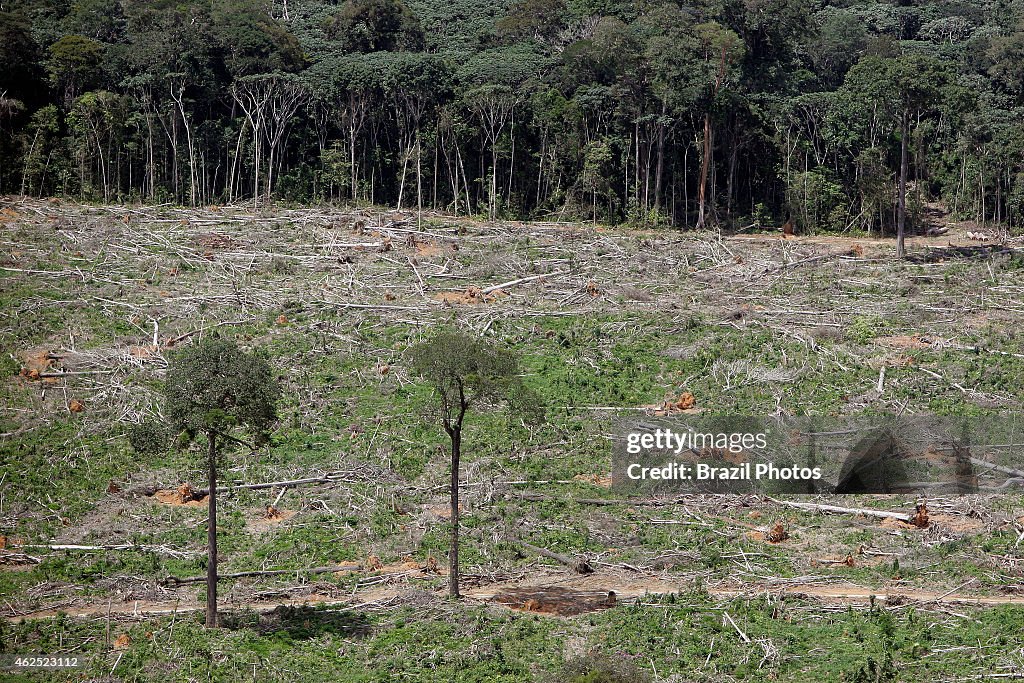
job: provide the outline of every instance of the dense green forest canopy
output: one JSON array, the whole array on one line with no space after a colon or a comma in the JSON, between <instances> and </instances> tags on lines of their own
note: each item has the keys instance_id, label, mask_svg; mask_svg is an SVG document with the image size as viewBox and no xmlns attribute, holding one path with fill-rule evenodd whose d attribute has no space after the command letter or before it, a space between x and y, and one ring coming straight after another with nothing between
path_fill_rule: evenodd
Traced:
<instances>
[{"instance_id":1,"label":"dense green forest canopy","mask_svg":"<svg viewBox=\"0 0 1024 683\"><path fill-rule=\"evenodd\" d=\"M66 195L106 201L167 201L188 204L246 201L356 201L524 218L555 217L647 224L747 226L791 218L801 229L890 231L897 221L897 190L903 154L910 225L928 201L943 201L958 217L1024 225L1024 0L838 0L694 0L218 0L4 0L0 14L0 191L33 196Z\"/></svg>"}]
</instances>

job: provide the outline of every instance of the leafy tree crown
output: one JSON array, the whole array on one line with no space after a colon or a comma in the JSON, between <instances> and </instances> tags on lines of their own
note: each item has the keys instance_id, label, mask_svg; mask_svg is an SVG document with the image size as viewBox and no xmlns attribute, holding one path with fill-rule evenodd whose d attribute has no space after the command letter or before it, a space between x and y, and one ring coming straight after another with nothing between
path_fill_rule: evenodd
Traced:
<instances>
[{"instance_id":1,"label":"leafy tree crown","mask_svg":"<svg viewBox=\"0 0 1024 683\"><path fill-rule=\"evenodd\" d=\"M223 433L235 426L248 426L259 439L264 439L276 418L276 405L281 393L269 363L259 355L244 353L233 341L217 338L208 338L198 345L181 351L173 357L168 370L165 389L168 419L174 427L188 432Z\"/></svg>"},{"instance_id":2,"label":"leafy tree crown","mask_svg":"<svg viewBox=\"0 0 1024 683\"><path fill-rule=\"evenodd\" d=\"M443 422L447 431L457 427L462 413L481 402L506 403L512 411L536 421L543 416L538 397L524 385L521 379L519 358L511 351L478 337L460 331L442 330L427 340L412 347L408 353L411 369L430 383L439 397Z\"/></svg>"}]
</instances>

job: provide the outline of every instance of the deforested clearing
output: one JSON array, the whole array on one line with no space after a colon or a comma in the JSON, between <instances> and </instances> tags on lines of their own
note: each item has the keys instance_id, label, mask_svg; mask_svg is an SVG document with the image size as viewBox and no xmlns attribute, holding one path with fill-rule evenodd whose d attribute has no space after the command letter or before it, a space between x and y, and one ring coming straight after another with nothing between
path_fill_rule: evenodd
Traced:
<instances>
[{"instance_id":1,"label":"deforested clearing","mask_svg":"<svg viewBox=\"0 0 1024 683\"><path fill-rule=\"evenodd\" d=\"M616 657L655 680L957 680L986 673L1020 676L1024 500L1003 471L980 472L978 494L931 496L924 519L913 495L815 497L799 508L754 495L685 495L656 500L626 498L610 487L612 414L966 414L1020 411L1024 356L1024 239L1008 237L979 244L955 224L943 236L908 239L909 258L896 261L891 239L643 230L554 222L506 222L374 209L102 206L9 199L0 221L0 393L0 591L4 595L0 640L21 652L81 652L90 675L137 680L545 680L578 655ZM266 355L283 390L270 444L233 447L219 472L222 630L202 629L206 476L194 449L163 428L161 388L171 354L215 333ZM455 325L521 353L523 381L543 398L549 420L537 426L491 410L469 416L462 448L462 601L447 600L448 501L447 438L436 421L430 389L411 373L404 351L438 325Z\"/></svg>"}]
</instances>

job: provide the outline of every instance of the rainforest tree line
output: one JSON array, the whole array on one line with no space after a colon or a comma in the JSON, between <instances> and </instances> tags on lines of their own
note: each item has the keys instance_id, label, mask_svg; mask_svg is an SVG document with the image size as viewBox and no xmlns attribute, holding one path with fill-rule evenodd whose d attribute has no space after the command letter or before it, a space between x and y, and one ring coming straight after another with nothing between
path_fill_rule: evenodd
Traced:
<instances>
[{"instance_id":1,"label":"rainforest tree line","mask_svg":"<svg viewBox=\"0 0 1024 683\"><path fill-rule=\"evenodd\" d=\"M943 201L958 217L1021 226L1024 217L1024 0L688 0L4 0L0 7L0 192L32 196L65 195L105 201L175 202L190 205L244 201L363 202L508 217L581 219L683 226L768 224L790 218L804 230L895 231L904 200L909 230L929 201Z\"/></svg>"}]
</instances>

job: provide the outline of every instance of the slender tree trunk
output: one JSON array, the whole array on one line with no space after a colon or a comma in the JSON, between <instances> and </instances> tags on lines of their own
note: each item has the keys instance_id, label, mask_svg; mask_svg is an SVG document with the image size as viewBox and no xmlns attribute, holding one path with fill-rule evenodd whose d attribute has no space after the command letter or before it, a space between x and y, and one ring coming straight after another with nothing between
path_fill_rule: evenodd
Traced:
<instances>
[{"instance_id":1,"label":"slender tree trunk","mask_svg":"<svg viewBox=\"0 0 1024 683\"><path fill-rule=\"evenodd\" d=\"M697 229L704 229L706 220L706 199L708 176L711 162L713 129L711 121L711 107L724 79L726 71L726 52L724 44L721 51L718 75L713 84L712 97L704 117L704 133L703 156L701 166L701 174L698 192L699 211ZM714 190L711 195L714 197Z\"/></svg>"},{"instance_id":2,"label":"slender tree trunk","mask_svg":"<svg viewBox=\"0 0 1024 683\"><path fill-rule=\"evenodd\" d=\"M170 114L171 124L171 132L170 139L172 151L172 165L173 189L175 201L180 201L178 157L178 130L177 117Z\"/></svg>"},{"instance_id":3,"label":"slender tree trunk","mask_svg":"<svg viewBox=\"0 0 1024 683\"><path fill-rule=\"evenodd\" d=\"M192 129L184 107L183 93L184 89L183 83L176 92L172 84L170 92L171 97L177 106L185 129L189 158L190 186L190 205L195 206L197 203L197 190L198 178L196 169L195 148L192 137Z\"/></svg>"},{"instance_id":4,"label":"slender tree trunk","mask_svg":"<svg viewBox=\"0 0 1024 683\"><path fill-rule=\"evenodd\" d=\"M218 625L217 610L217 553L216 518L216 436L210 432L208 436L208 541L207 592L206 619L206 627L215 629Z\"/></svg>"},{"instance_id":5,"label":"slender tree trunk","mask_svg":"<svg viewBox=\"0 0 1024 683\"><path fill-rule=\"evenodd\" d=\"M497 193L498 189L497 178L498 159L497 152L497 135L495 135L491 148L492 154L492 164L491 187L490 207L489 216L492 220L496 217L497 205Z\"/></svg>"},{"instance_id":6,"label":"slender tree trunk","mask_svg":"<svg viewBox=\"0 0 1024 683\"><path fill-rule=\"evenodd\" d=\"M658 137L657 154L654 205L655 210L660 213L661 207L664 161L665 135L665 126L663 122L659 122L658 127ZM666 113L666 106L663 101L662 106L662 118Z\"/></svg>"},{"instance_id":7,"label":"slender tree trunk","mask_svg":"<svg viewBox=\"0 0 1024 683\"><path fill-rule=\"evenodd\" d=\"M646 135L644 171L644 195L643 206L645 215L644 222L646 223L651 206L650 201L651 177L652 152L654 144L651 134Z\"/></svg>"},{"instance_id":8,"label":"slender tree trunk","mask_svg":"<svg viewBox=\"0 0 1024 683\"><path fill-rule=\"evenodd\" d=\"M349 172L350 176L350 181L351 199L354 204L358 199L358 184L356 162L356 136L357 130L355 124L353 123L349 125L349 142L350 164Z\"/></svg>"},{"instance_id":9,"label":"slender tree trunk","mask_svg":"<svg viewBox=\"0 0 1024 683\"><path fill-rule=\"evenodd\" d=\"M997 180L995 190L995 212L994 219L997 225L1002 222L1002 213L1001 178L997 176Z\"/></svg>"},{"instance_id":10,"label":"slender tree trunk","mask_svg":"<svg viewBox=\"0 0 1024 683\"><path fill-rule=\"evenodd\" d=\"M403 149L401 154L402 158L402 163L398 196L397 201L396 210L401 211L407 174L408 164L411 154L411 145L403 144ZM403 134L403 143L405 136Z\"/></svg>"},{"instance_id":11,"label":"slender tree trunk","mask_svg":"<svg viewBox=\"0 0 1024 683\"><path fill-rule=\"evenodd\" d=\"M901 159L898 195L897 240L897 258L904 258L906 253L905 246L906 214L906 192L908 169L908 136L909 122L908 113L904 112L902 119Z\"/></svg>"},{"instance_id":12,"label":"slender tree trunk","mask_svg":"<svg viewBox=\"0 0 1024 683\"><path fill-rule=\"evenodd\" d=\"M727 186L727 207L726 212L728 220L731 220L735 198L735 181L739 147L737 140L736 125L734 121L731 138L731 151L729 160L729 164Z\"/></svg>"},{"instance_id":13,"label":"slender tree trunk","mask_svg":"<svg viewBox=\"0 0 1024 683\"><path fill-rule=\"evenodd\" d=\"M154 147L154 129L151 115L147 112L146 116L147 128L147 166L148 190L147 194L148 198L152 200L155 196L156 182L156 165Z\"/></svg>"},{"instance_id":14,"label":"slender tree trunk","mask_svg":"<svg viewBox=\"0 0 1024 683\"><path fill-rule=\"evenodd\" d=\"M456 143L455 149L460 173L462 180L463 189L466 195L466 204L467 214L472 213L472 207L470 191L468 185L468 181L464 163L458 144Z\"/></svg>"},{"instance_id":15,"label":"slender tree trunk","mask_svg":"<svg viewBox=\"0 0 1024 683\"><path fill-rule=\"evenodd\" d=\"M546 154L547 140L547 132L546 128L542 128L541 141L537 178L537 187L535 205L535 210L541 205L541 201L543 182L544 163Z\"/></svg>"},{"instance_id":16,"label":"slender tree trunk","mask_svg":"<svg viewBox=\"0 0 1024 683\"><path fill-rule=\"evenodd\" d=\"M422 153L419 128L417 126L416 135L416 172L417 194L417 228L421 227L423 206L422 168Z\"/></svg>"},{"instance_id":17,"label":"slender tree trunk","mask_svg":"<svg viewBox=\"0 0 1024 683\"><path fill-rule=\"evenodd\" d=\"M510 203L512 198L514 176L515 152L516 148L515 143L515 125L514 110L511 116L510 137L510 146L511 144L510 157L508 191L507 195Z\"/></svg>"},{"instance_id":18,"label":"slender tree trunk","mask_svg":"<svg viewBox=\"0 0 1024 683\"><path fill-rule=\"evenodd\" d=\"M452 165L451 157L448 148L443 139L441 139L439 144L443 154L449 182L453 193L454 215L459 216L459 187L458 168L457 164ZM435 191L436 193L437 178L435 173Z\"/></svg>"},{"instance_id":19,"label":"slender tree trunk","mask_svg":"<svg viewBox=\"0 0 1024 683\"><path fill-rule=\"evenodd\" d=\"M34 152L40 133L38 128L33 136L33 140L28 152L24 158L24 166L22 176L20 192L21 197L24 198L26 194L26 188L29 169L29 163L33 156Z\"/></svg>"},{"instance_id":20,"label":"slender tree trunk","mask_svg":"<svg viewBox=\"0 0 1024 683\"><path fill-rule=\"evenodd\" d=\"M711 150L711 117L710 112L706 112L704 118L704 126L703 153L701 163L700 179L698 186L698 220L696 226L698 230L704 229L705 225L706 203L706 191Z\"/></svg>"},{"instance_id":21,"label":"slender tree trunk","mask_svg":"<svg viewBox=\"0 0 1024 683\"><path fill-rule=\"evenodd\" d=\"M459 504L459 471L461 452L461 426L455 426L449 432L451 443L451 473L450 502L451 532L449 562L449 596L456 599L460 597L459 584L459 561L458 557L460 517Z\"/></svg>"},{"instance_id":22,"label":"slender tree trunk","mask_svg":"<svg viewBox=\"0 0 1024 683\"><path fill-rule=\"evenodd\" d=\"M682 177L683 193L683 217L684 223L688 223L689 215L689 197L688 174L688 157L690 146L688 140L683 156L683 173Z\"/></svg>"},{"instance_id":23,"label":"slender tree trunk","mask_svg":"<svg viewBox=\"0 0 1024 683\"><path fill-rule=\"evenodd\" d=\"M229 182L227 191L229 204L234 200L236 192L236 183L239 183L240 172L238 171L241 154L246 123L239 127L239 133L235 149L234 155L231 160L229 175Z\"/></svg>"},{"instance_id":24,"label":"slender tree trunk","mask_svg":"<svg viewBox=\"0 0 1024 683\"><path fill-rule=\"evenodd\" d=\"M634 137L635 143L634 150L634 166L633 170L634 180L634 197L638 208L641 202L640 181L640 136L639 121L634 123Z\"/></svg>"},{"instance_id":25,"label":"slender tree trunk","mask_svg":"<svg viewBox=\"0 0 1024 683\"><path fill-rule=\"evenodd\" d=\"M433 157L433 172L431 180L431 194L432 192L431 208L436 211L438 204L438 184L440 168L439 150L440 140L437 134L434 138Z\"/></svg>"}]
</instances>

